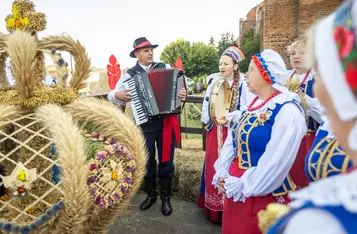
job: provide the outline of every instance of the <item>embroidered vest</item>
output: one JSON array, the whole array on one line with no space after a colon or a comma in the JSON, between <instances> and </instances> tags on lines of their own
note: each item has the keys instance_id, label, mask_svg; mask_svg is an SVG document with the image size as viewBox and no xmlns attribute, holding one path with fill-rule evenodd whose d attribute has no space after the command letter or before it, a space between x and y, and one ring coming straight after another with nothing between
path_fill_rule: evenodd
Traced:
<instances>
[{"instance_id":1,"label":"embroidered vest","mask_svg":"<svg viewBox=\"0 0 357 234\"><path fill-rule=\"evenodd\" d=\"M311 202L308 202L308 203L301 207L297 209L295 209L285 216L284 216L280 219L268 230L267 234L283 234L288 223L291 218L298 212L302 210L307 209L314 208L321 209L333 215L336 219L343 227L348 234L353 234L357 233L357 215L356 213L352 213L346 210L344 207L340 206L317 206Z\"/></svg>"},{"instance_id":2,"label":"embroidered vest","mask_svg":"<svg viewBox=\"0 0 357 234\"><path fill-rule=\"evenodd\" d=\"M335 175L346 172L350 168L354 165L349 155L344 152L339 143L336 139L332 139L328 138L328 131L323 130L319 129L316 136L313 144L305 160L305 172L307 176L310 181L314 181L322 179L330 176Z\"/></svg>"},{"instance_id":3,"label":"embroidered vest","mask_svg":"<svg viewBox=\"0 0 357 234\"><path fill-rule=\"evenodd\" d=\"M284 105L287 103L294 103L301 108L299 104L295 101L288 101L282 104L276 104L275 110L267 109L258 115L259 114L244 111L239 121L232 126L232 136L234 152L239 158L238 163L239 168L246 170L257 165L261 156L262 156L266 149L266 147L271 138L272 128L274 124L276 116ZM293 182L290 176L287 176L282 185L273 192L273 196L281 196L286 195L288 192L296 190L296 186Z\"/></svg>"},{"instance_id":4,"label":"embroidered vest","mask_svg":"<svg viewBox=\"0 0 357 234\"><path fill-rule=\"evenodd\" d=\"M241 101L242 85L243 87L242 82L239 86L239 90L238 91L239 97L236 110L240 110L241 106ZM205 127L205 128L207 131L211 131L214 125L214 124L211 120ZM208 100L203 100L209 102L209 98Z\"/></svg>"},{"instance_id":5,"label":"embroidered vest","mask_svg":"<svg viewBox=\"0 0 357 234\"><path fill-rule=\"evenodd\" d=\"M310 97L314 98L313 87L314 81L315 83L314 79L311 79L303 84L300 88L302 92ZM309 117L308 124L308 132L316 132L319 127L319 123L311 117Z\"/></svg>"}]
</instances>

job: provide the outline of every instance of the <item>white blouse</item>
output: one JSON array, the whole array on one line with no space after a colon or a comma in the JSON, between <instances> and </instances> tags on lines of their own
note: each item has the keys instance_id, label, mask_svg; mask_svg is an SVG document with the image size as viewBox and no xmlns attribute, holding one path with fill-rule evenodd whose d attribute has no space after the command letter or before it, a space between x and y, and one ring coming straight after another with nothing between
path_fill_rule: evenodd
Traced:
<instances>
[{"instance_id":1,"label":"white blouse","mask_svg":"<svg viewBox=\"0 0 357 234\"><path fill-rule=\"evenodd\" d=\"M247 169L240 178L230 175L228 171L234 157L234 152L231 131L229 133L222 149L221 154L214 165L216 172L213 179L212 184L218 187L217 182L219 178L225 178L225 184L226 196L229 198L233 197L234 202L245 201L247 197L256 196L261 196L269 194L279 188L287 176L295 160L301 141L307 130L303 110L293 103L288 103L284 105L276 116L272 130L271 139L267 145L266 150L260 159L257 166ZM298 98L296 94L292 93L281 93L269 101L265 106L267 108L274 109L277 105ZM236 111L235 120L240 117L242 111ZM265 109L265 108L254 111L259 113ZM264 101L258 100L256 105Z\"/></svg>"},{"instance_id":2,"label":"white blouse","mask_svg":"<svg viewBox=\"0 0 357 234\"><path fill-rule=\"evenodd\" d=\"M212 82L207 88L203 102L202 107L201 120L204 124L208 124L210 122L209 111L209 101L210 95L215 84L222 77L218 74L217 76L213 78ZM242 109L248 105L250 104L250 103L253 99L255 97L253 93L249 92L244 76L244 74L240 74L241 79L239 83L240 87L242 84L241 93L239 94L240 104L241 109ZM233 113L236 111L234 111L225 115L225 116L228 121L227 126L229 126L229 123L235 120L235 115L237 115ZM229 81L229 83L231 86L233 81Z\"/></svg>"}]
</instances>

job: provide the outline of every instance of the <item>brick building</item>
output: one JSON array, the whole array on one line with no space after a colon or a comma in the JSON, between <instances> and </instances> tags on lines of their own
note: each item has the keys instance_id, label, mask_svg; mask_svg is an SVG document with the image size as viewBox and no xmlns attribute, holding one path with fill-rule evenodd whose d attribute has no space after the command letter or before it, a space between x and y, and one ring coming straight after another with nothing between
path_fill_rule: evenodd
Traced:
<instances>
[{"instance_id":1,"label":"brick building","mask_svg":"<svg viewBox=\"0 0 357 234\"><path fill-rule=\"evenodd\" d=\"M249 28L253 28L258 33L259 31L261 38L261 49L268 48L274 49L280 53L288 63L286 48L290 44L300 36L302 36L309 27L317 20L327 15L336 9L341 4L342 0L265 0L248 13L246 20L240 20L239 24L240 26L240 35L243 35ZM255 23L250 22L255 19Z\"/></svg>"},{"instance_id":2,"label":"brick building","mask_svg":"<svg viewBox=\"0 0 357 234\"><path fill-rule=\"evenodd\" d=\"M264 0L264 18L263 23L264 27L262 40L263 48L273 48L283 55L287 63L288 62L286 48L290 44L297 38L304 35L307 29L317 20L327 15L336 9L340 4L342 0Z\"/></svg>"},{"instance_id":3,"label":"brick building","mask_svg":"<svg viewBox=\"0 0 357 234\"><path fill-rule=\"evenodd\" d=\"M240 44L242 39L242 35L244 35L249 29L254 28L252 29L256 28L257 19L256 16L256 7L255 7L249 11L246 17L246 19L240 18L239 21L239 29L240 35L237 41L240 46Z\"/></svg>"}]
</instances>

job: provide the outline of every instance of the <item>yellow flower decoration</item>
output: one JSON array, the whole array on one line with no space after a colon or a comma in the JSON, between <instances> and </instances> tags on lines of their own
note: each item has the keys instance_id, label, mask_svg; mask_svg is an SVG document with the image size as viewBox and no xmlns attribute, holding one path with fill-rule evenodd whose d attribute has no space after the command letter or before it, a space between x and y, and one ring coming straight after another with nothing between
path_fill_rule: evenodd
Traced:
<instances>
[{"instance_id":1,"label":"yellow flower decoration","mask_svg":"<svg viewBox=\"0 0 357 234\"><path fill-rule=\"evenodd\" d=\"M14 170L10 176L0 176L4 183L4 186L9 189L9 190L14 196L20 195L24 196L28 190L30 190L32 186L32 183L36 180L37 176L37 173L36 168L30 169L28 169L20 162Z\"/></svg>"},{"instance_id":2,"label":"yellow flower decoration","mask_svg":"<svg viewBox=\"0 0 357 234\"><path fill-rule=\"evenodd\" d=\"M103 183L106 183L105 188L111 190L120 185L117 183L122 180L123 180L123 169L121 163L116 163L115 161L111 160L110 161L110 168L106 168L102 169L102 171L103 177L99 180Z\"/></svg>"},{"instance_id":3,"label":"yellow flower decoration","mask_svg":"<svg viewBox=\"0 0 357 234\"><path fill-rule=\"evenodd\" d=\"M17 179L21 181L25 181L26 179L26 171L22 169L22 170L19 171L16 175Z\"/></svg>"},{"instance_id":4,"label":"yellow flower decoration","mask_svg":"<svg viewBox=\"0 0 357 234\"><path fill-rule=\"evenodd\" d=\"M276 203L272 203L267 206L266 210L262 210L257 214L258 218L258 225L263 234L264 233L280 218L290 212L290 208L286 205L284 205Z\"/></svg>"},{"instance_id":5,"label":"yellow flower decoration","mask_svg":"<svg viewBox=\"0 0 357 234\"><path fill-rule=\"evenodd\" d=\"M8 28L17 28L15 29L20 30L26 26L28 26L30 23L29 19L26 17L23 18L19 16L18 12L18 7L19 6L15 5L13 7L13 17L7 20L6 23Z\"/></svg>"}]
</instances>

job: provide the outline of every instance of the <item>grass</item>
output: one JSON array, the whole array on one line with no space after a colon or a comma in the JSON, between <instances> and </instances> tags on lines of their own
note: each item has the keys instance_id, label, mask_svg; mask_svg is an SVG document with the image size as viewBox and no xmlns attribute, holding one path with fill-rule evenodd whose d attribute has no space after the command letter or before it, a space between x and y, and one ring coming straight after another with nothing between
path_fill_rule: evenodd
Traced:
<instances>
[{"instance_id":1,"label":"grass","mask_svg":"<svg viewBox=\"0 0 357 234\"><path fill-rule=\"evenodd\" d=\"M184 127L198 128L202 128L202 123L200 119L202 119L200 117L196 119L192 119L190 116L191 110L190 112L190 108L193 112L197 112L201 113L202 105L203 104L195 103L186 103L181 115L181 126ZM202 135L198 134L194 134L184 133L181 135L182 139L202 139ZM204 94L196 94L196 96L201 96ZM191 105L191 109L190 107Z\"/></svg>"}]
</instances>

